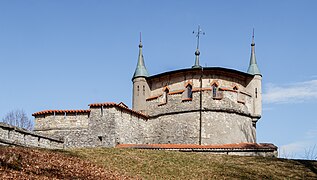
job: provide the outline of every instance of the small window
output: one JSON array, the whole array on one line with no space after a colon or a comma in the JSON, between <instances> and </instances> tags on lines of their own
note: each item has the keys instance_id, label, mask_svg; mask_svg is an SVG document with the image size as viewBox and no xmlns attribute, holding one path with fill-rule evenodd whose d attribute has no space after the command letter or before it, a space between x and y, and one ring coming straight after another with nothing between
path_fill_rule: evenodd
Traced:
<instances>
[{"instance_id":1,"label":"small window","mask_svg":"<svg viewBox=\"0 0 317 180\"><path fill-rule=\"evenodd\" d=\"M164 92L165 103L167 103L168 99L168 95L169 91L167 88Z\"/></svg>"},{"instance_id":2,"label":"small window","mask_svg":"<svg viewBox=\"0 0 317 180\"><path fill-rule=\"evenodd\" d=\"M187 85L185 90L184 93L183 99L192 99L192 87L189 83L189 85Z\"/></svg>"},{"instance_id":3,"label":"small window","mask_svg":"<svg viewBox=\"0 0 317 180\"><path fill-rule=\"evenodd\" d=\"M161 103L164 104L168 102L168 96L169 90L166 88L163 93L161 99Z\"/></svg>"},{"instance_id":4,"label":"small window","mask_svg":"<svg viewBox=\"0 0 317 180\"><path fill-rule=\"evenodd\" d=\"M145 86L143 86L143 96L145 96Z\"/></svg>"},{"instance_id":5,"label":"small window","mask_svg":"<svg viewBox=\"0 0 317 180\"><path fill-rule=\"evenodd\" d=\"M213 98L217 97L218 85L217 84L213 84L212 87L212 94Z\"/></svg>"},{"instance_id":6,"label":"small window","mask_svg":"<svg viewBox=\"0 0 317 180\"><path fill-rule=\"evenodd\" d=\"M257 99L258 96L258 92L256 87L255 89L255 96Z\"/></svg>"},{"instance_id":7,"label":"small window","mask_svg":"<svg viewBox=\"0 0 317 180\"><path fill-rule=\"evenodd\" d=\"M98 136L99 141L102 142L102 136Z\"/></svg>"},{"instance_id":8,"label":"small window","mask_svg":"<svg viewBox=\"0 0 317 180\"><path fill-rule=\"evenodd\" d=\"M140 90L139 86L137 86L137 96L139 96L139 92Z\"/></svg>"},{"instance_id":9,"label":"small window","mask_svg":"<svg viewBox=\"0 0 317 180\"><path fill-rule=\"evenodd\" d=\"M234 85L233 90L237 91L239 89L237 88L239 87L235 86Z\"/></svg>"}]
</instances>

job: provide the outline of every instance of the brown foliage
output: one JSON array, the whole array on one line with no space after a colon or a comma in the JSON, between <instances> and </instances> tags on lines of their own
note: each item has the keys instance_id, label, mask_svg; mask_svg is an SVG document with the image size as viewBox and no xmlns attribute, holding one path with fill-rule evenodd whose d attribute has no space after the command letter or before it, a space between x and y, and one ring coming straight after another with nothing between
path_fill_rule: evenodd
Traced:
<instances>
[{"instance_id":1,"label":"brown foliage","mask_svg":"<svg viewBox=\"0 0 317 180\"><path fill-rule=\"evenodd\" d=\"M129 178L119 174L119 173L107 170L88 161L79 159L79 158L59 152L53 152L48 150L27 148L15 147L0 147L0 179L129 179Z\"/></svg>"}]
</instances>

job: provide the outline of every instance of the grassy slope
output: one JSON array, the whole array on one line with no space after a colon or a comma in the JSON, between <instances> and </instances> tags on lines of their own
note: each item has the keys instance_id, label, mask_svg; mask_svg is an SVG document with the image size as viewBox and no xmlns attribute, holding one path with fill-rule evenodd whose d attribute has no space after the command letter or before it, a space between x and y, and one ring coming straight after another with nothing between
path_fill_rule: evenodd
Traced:
<instances>
[{"instance_id":1,"label":"grassy slope","mask_svg":"<svg viewBox=\"0 0 317 180\"><path fill-rule=\"evenodd\" d=\"M216 155L200 153L186 153L166 151L141 150L131 149L98 148L92 149L77 149L62 151L55 151L40 149L16 147L0 147L0 179L75 179L131 179L139 178L146 179L317 179L317 161L291 160L273 158L251 157L245 157L221 155Z\"/></svg>"},{"instance_id":2,"label":"grassy slope","mask_svg":"<svg viewBox=\"0 0 317 180\"><path fill-rule=\"evenodd\" d=\"M247 157L220 155L216 155L200 153L186 153L166 151L143 150L127 149L115 149L100 148L96 149L75 149L67 151L69 153L95 162L102 165L107 169L125 173L126 175L148 179L317 179L317 161L290 160L274 158L252 157Z\"/></svg>"}]
</instances>

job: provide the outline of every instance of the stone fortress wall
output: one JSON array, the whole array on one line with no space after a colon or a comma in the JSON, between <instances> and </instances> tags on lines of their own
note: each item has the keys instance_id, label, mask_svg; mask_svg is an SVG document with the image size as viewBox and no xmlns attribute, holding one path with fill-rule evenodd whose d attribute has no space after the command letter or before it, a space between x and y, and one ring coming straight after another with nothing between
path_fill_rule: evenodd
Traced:
<instances>
[{"instance_id":1,"label":"stone fortress wall","mask_svg":"<svg viewBox=\"0 0 317 180\"><path fill-rule=\"evenodd\" d=\"M100 146L109 147L113 147L120 144L225 144L247 142L252 143L256 143L255 122L252 117L254 106L252 93L247 91L247 87L252 81L253 76L241 77L236 77L229 73L229 75L216 75L223 72L218 70L217 74L212 68L209 72L207 69L202 77L202 84L200 85L200 76L199 71L195 70L190 72L191 78L186 74L168 75L168 78L161 76L158 80L154 78L149 81L149 85L150 92L145 100L146 108L142 113L129 109L124 104L108 103L91 104L89 110L64 110L42 111L34 114L36 123L35 127L35 131L47 135L55 137L63 137L65 142L65 147L96 147ZM192 97L189 99L185 96L187 84L192 86ZM217 83L217 96L214 97L212 85ZM167 100L162 102L163 93L166 88L170 91L166 94ZM227 79L230 74L232 79Z\"/></svg>"},{"instance_id":2,"label":"stone fortress wall","mask_svg":"<svg viewBox=\"0 0 317 180\"><path fill-rule=\"evenodd\" d=\"M220 67L200 67L199 62L199 49L195 53L195 65L190 68L166 72L150 76L145 66L142 50L143 45L140 40L138 63L132 79L133 85L132 110L123 103L100 103L90 104L89 110L51 110L34 113L35 121L35 131L47 135L64 138L64 147L127 147L169 149L195 150L230 152L249 153L275 153L277 149L274 145L256 143L256 123L261 118L262 110L262 76L258 68L255 57L254 40L253 36L251 47L251 57L248 71L244 72Z\"/></svg>"},{"instance_id":3,"label":"stone fortress wall","mask_svg":"<svg viewBox=\"0 0 317 180\"><path fill-rule=\"evenodd\" d=\"M35 117L35 127L34 131L48 136L64 138L65 147L112 147L122 143L145 143L146 131L145 125L147 118L145 115L135 112L122 105L114 103L101 103L97 104L90 104L90 110L69 110L43 111L33 114Z\"/></svg>"},{"instance_id":4,"label":"stone fortress wall","mask_svg":"<svg viewBox=\"0 0 317 180\"><path fill-rule=\"evenodd\" d=\"M258 108L256 103L262 99L260 97L256 98L254 95L254 84L257 80L254 81L254 76L236 71L232 71L222 68L207 68L203 70L197 69L187 69L170 73L158 75L153 77L145 78L147 81L149 92L143 93L150 96L143 98L141 93L134 93L135 97L140 99L133 101L146 104L138 107L144 107L144 109L135 109L143 112L149 116L148 127L148 143L197 144L205 145L210 144L225 144L246 142L251 143L256 143L256 123L260 116L260 111L254 111ZM191 86L191 97L187 97L188 86ZM214 84L218 87L216 89L212 88ZM133 86L139 86L138 81Z\"/></svg>"},{"instance_id":5,"label":"stone fortress wall","mask_svg":"<svg viewBox=\"0 0 317 180\"><path fill-rule=\"evenodd\" d=\"M6 124L1 122L0 125L0 145L11 145L20 146L35 147L53 149L63 149L64 147L64 143L61 139L54 138L40 134L20 128Z\"/></svg>"}]
</instances>

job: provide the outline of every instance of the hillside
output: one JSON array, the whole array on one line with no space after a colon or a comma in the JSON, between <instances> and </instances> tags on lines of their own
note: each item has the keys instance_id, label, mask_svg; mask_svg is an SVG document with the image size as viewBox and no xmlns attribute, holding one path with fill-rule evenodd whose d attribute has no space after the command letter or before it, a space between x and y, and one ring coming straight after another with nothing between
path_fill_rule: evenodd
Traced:
<instances>
[{"instance_id":1,"label":"hillside","mask_svg":"<svg viewBox=\"0 0 317 180\"><path fill-rule=\"evenodd\" d=\"M166 151L143 150L127 149L106 148L84 149L75 149L64 151L55 151L25 148L9 147L2 147L0 150L0 161L1 165L0 170L2 179L10 178L29 179L50 179L54 178L59 179L130 179L128 177L144 179L317 179L317 161L291 160L272 158L231 156L223 155L217 155L198 153L186 153Z\"/></svg>"},{"instance_id":2,"label":"hillside","mask_svg":"<svg viewBox=\"0 0 317 180\"><path fill-rule=\"evenodd\" d=\"M105 170L105 169L86 160L83 160L77 157L69 155L65 152L61 152L39 149L16 147L6 147L0 146L0 179L68 179L124 179L128 178L110 170Z\"/></svg>"}]
</instances>

